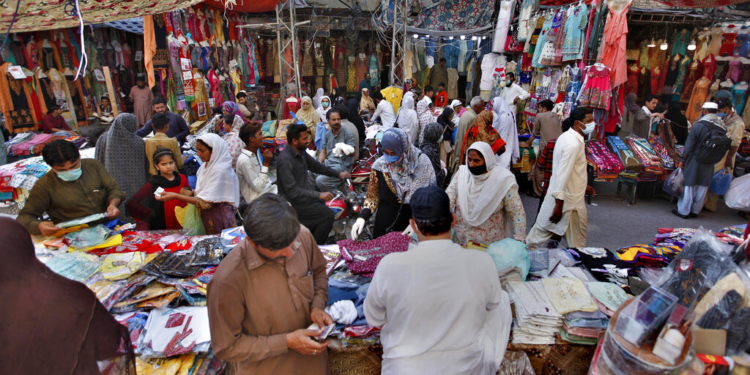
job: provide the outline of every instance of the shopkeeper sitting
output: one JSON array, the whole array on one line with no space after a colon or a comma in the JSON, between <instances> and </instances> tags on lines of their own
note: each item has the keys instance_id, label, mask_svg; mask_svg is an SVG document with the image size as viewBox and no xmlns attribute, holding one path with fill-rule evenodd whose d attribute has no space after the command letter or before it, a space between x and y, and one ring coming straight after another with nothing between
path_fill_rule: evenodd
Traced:
<instances>
[{"instance_id":1,"label":"shopkeeper sitting","mask_svg":"<svg viewBox=\"0 0 750 375\"><path fill-rule=\"evenodd\" d=\"M61 230L55 224L99 213L106 213L107 220L117 218L120 214L118 207L125 195L101 163L94 159L82 160L77 148L73 143L63 140L49 142L42 150L42 158L53 169L39 179L31 191L23 209L19 213L18 220L31 234L49 236ZM50 221L39 220L45 212L49 215Z\"/></svg>"},{"instance_id":2,"label":"shopkeeper sitting","mask_svg":"<svg viewBox=\"0 0 750 375\"><path fill-rule=\"evenodd\" d=\"M189 129L187 124L183 117L175 113L169 111L168 109L166 100L162 97L155 97L152 102L153 107L152 107L154 114L166 114L169 118L169 128L166 133L169 138L176 138L181 145L183 144L189 132ZM152 132L152 120L148 120L142 128L135 132L139 137L145 137Z\"/></svg>"},{"instance_id":3,"label":"shopkeeper sitting","mask_svg":"<svg viewBox=\"0 0 750 375\"><path fill-rule=\"evenodd\" d=\"M49 134L61 131L73 131L67 124L64 119L61 115L62 111L59 106L52 106L48 108L48 113L43 117L42 122L42 129L41 129L43 133Z\"/></svg>"},{"instance_id":4,"label":"shopkeeper sitting","mask_svg":"<svg viewBox=\"0 0 750 375\"><path fill-rule=\"evenodd\" d=\"M330 129L324 137L319 152L318 160L326 166L338 172L349 172L354 162L354 156L356 148L356 143L355 136L350 130L343 127L342 124L340 109L336 108L327 111L327 119ZM338 176L332 177L320 175L316 179L316 184L319 190L325 192L332 192L335 190L344 191L345 187L343 182Z\"/></svg>"}]
</instances>

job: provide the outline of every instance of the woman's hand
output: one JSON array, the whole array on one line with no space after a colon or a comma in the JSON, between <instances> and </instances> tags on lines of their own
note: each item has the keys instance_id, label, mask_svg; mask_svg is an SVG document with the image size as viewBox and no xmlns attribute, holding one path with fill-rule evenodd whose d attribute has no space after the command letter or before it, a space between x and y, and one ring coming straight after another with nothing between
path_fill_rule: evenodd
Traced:
<instances>
[{"instance_id":1,"label":"woman's hand","mask_svg":"<svg viewBox=\"0 0 750 375\"><path fill-rule=\"evenodd\" d=\"M159 201L165 202L174 199L176 199L178 194L171 192L166 192L159 195L155 195L155 199L157 199Z\"/></svg>"}]
</instances>

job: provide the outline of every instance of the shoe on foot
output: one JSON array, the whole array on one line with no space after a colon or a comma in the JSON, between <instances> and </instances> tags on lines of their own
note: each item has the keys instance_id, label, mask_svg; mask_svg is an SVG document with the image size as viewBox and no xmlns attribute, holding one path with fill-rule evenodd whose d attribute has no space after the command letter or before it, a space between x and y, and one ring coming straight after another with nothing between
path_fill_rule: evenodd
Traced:
<instances>
[{"instance_id":1,"label":"shoe on foot","mask_svg":"<svg viewBox=\"0 0 750 375\"><path fill-rule=\"evenodd\" d=\"M689 217L688 215L684 215L680 214L677 210L672 210L672 212L674 215L679 217L683 219L688 219Z\"/></svg>"},{"instance_id":2,"label":"shoe on foot","mask_svg":"<svg viewBox=\"0 0 750 375\"><path fill-rule=\"evenodd\" d=\"M691 212L688 216L690 217L688 218L697 218L698 216L698 214L692 213Z\"/></svg>"}]
</instances>

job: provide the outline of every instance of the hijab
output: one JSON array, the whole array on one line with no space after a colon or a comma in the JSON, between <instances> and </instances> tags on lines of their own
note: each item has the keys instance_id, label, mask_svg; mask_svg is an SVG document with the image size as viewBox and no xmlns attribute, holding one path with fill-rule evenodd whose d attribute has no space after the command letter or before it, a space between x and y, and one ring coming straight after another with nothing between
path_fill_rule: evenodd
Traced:
<instances>
[{"instance_id":1,"label":"hijab","mask_svg":"<svg viewBox=\"0 0 750 375\"><path fill-rule=\"evenodd\" d=\"M443 111L441 115L437 118L437 123L438 123L444 127L446 127L453 126L452 117L454 113L454 110L450 107L446 107Z\"/></svg>"},{"instance_id":2,"label":"hijab","mask_svg":"<svg viewBox=\"0 0 750 375\"><path fill-rule=\"evenodd\" d=\"M297 119L306 125L310 129L315 129L317 123L321 121L321 117L314 107L311 99L309 96L304 96L301 101L302 101L300 109L297 111L296 115ZM309 105L306 110L303 104L307 102Z\"/></svg>"},{"instance_id":3,"label":"hijab","mask_svg":"<svg viewBox=\"0 0 750 375\"><path fill-rule=\"evenodd\" d=\"M375 161L372 167L375 170L385 174L386 173L390 175L396 190L397 197L407 204L408 204L414 192L420 188L436 184L434 170L430 162L429 158L409 142L408 136L400 128L390 128L385 131L381 144L383 148L400 154L401 156L398 161L394 163L389 163L383 155Z\"/></svg>"},{"instance_id":4,"label":"hijab","mask_svg":"<svg viewBox=\"0 0 750 375\"><path fill-rule=\"evenodd\" d=\"M3 261L0 265L0 298L3 302L3 317L0 321L0 359L5 374L68 374L79 375L100 374L97 361L115 360L120 368L117 374L135 375L136 371L130 336L127 328L116 321L88 287L81 283L58 275L37 259L29 232L16 220L0 217L0 241L5 244L0 250Z\"/></svg>"},{"instance_id":5,"label":"hijab","mask_svg":"<svg viewBox=\"0 0 750 375\"><path fill-rule=\"evenodd\" d=\"M340 90L338 87L334 87L333 89L332 87L331 93L329 96L331 100L331 108L334 104L335 100L339 97L340 97Z\"/></svg>"},{"instance_id":6,"label":"hijab","mask_svg":"<svg viewBox=\"0 0 750 375\"><path fill-rule=\"evenodd\" d=\"M672 101L669 105L668 110L665 115L665 119L669 120L672 131L677 140L677 144L684 145L687 139L688 135L688 121L685 115L682 114L681 109L680 102Z\"/></svg>"},{"instance_id":7,"label":"hijab","mask_svg":"<svg viewBox=\"0 0 750 375\"><path fill-rule=\"evenodd\" d=\"M636 112L642 109L641 108L636 102L637 100L637 96L635 93L631 93L626 96L626 97L624 101L624 104L628 111L632 114L638 113Z\"/></svg>"},{"instance_id":8,"label":"hijab","mask_svg":"<svg viewBox=\"0 0 750 375\"><path fill-rule=\"evenodd\" d=\"M324 92L323 88L318 88L316 93L314 97L312 99L314 108L317 109L321 107L321 101L324 96Z\"/></svg>"},{"instance_id":9,"label":"hijab","mask_svg":"<svg viewBox=\"0 0 750 375\"><path fill-rule=\"evenodd\" d=\"M423 139L423 133L425 128L428 124L436 121L436 118L433 113L429 110L429 106L431 102L423 99L418 102L416 111L418 116L419 124L422 130L419 137L419 143L421 143Z\"/></svg>"},{"instance_id":10,"label":"hijab","mask_svg":"<svg viewBox=\"0 0 750 375\"><path fill-rule=\"evenodd\" d=\"M358 103L356 99L350 99L348 103L348 109L347 107L348 116L348 120L355 125L358 131L360 143L364 142L366 138L365 130L366 128L363 119L359 115L359 107Z\"/></svg>"},{"instance_id":11,"label":"hijab","mask_svg":"<svg viewBox=\"0 0 750 375\"><path fill-rule=\"evenodd\" d=\"M320 100L320 105L317 109L316 111L319 117L319 121L327 122L327 114L329 110L333 107L333 104L328 96L323 96ZM323 99L328 99L330 105L326 108L323 107L322 102L323 104Z\"/></svg>"},{"instance_id":12,"label":"hijab","mask_svg":"<svg viewBox=\"0 0 750 375\"><path fill-rule=\"evenodd\" d=\"M516 116L510 109L505 101L502 97L496 97L492 103L493 111L496 115L493 123L493 127L505 142L507 146L505 152L500 157L499 164L508 169L520 158L520 149L518 139L518 132L516 122Z\"/></svg>"},{"instance_id":13,"label":"hijab","mask_svg":"<svg viewBox=\"0 0 750 375\"><path fill-rule=\"evenodd\" d=\"M372 114L373 114L376 108L376 107L372 98L369 94L369 89L365 88L361 90L360 109L363 110L368 110L372 116Z\"/></svg>"},{"instance_id":14,"label":"hijab","mask_svg":"<svg viewBox=\"0 0 750 375\"><path fill-rule=\"evenodd\" d=\"M414 141L418 139L418 135L421 133L419 119L417 113L414 109L414 99L413 95L408 95L402 99L402 105L399 111L397 122L400 128L406 132L410 140Z\"/></svg>"},{"instance_id":15,"label":"hijab","mask_svg":"<svg viewBox=\"0 0 750 375\"><path fill-rule=\"evenodd\" d=\"M366 89L369 91L373 90L372 89L372 87L369 81L366 78L360 83L359 87L359 91L361 98L363 95L363 90Z\"/></svg>"},{"instance_id":16,"label":"hijab","mask_svg":"<svg viewBox=\"0 0 750 375\"><path fill-rule=\"evenodd\" d=\"M235 116L232 127L228 133L223 136L223 139L226 141L229 148L229 152L232 158L232 164L233 168L236 168L236 164L238 159L242 152L242 150L245 146L244 142L239 138L239 132L241 127L244 123L244 117L236 115Z\"/></svg>"},{"instance_id":17,"label":"hijab","mask_svg":"<svg viewBox=\"0 0 750 375\"><path fill-rule=\"evenodd\" d=\"M128 113L122 113L115 120L108 131L100 137L96 145L95 156L97 160L101 162L120 188L128 197L132 196L146 183L148 174L148 164L145 151L145 141L136 134L138 121L135 115ZM120 212L125 214L124 205L124 199L120 206Z\"/></svg>"},{"instance_id":18,"label":"hijab","mask_svg":"<svg viewBox=\"0 0 750 375\"><path fill-rule=\"evenodd\" d=\"M484 142L475 142L469 148L466 153L471 150L475 150L481 154L485 161L487 172L481 175L474 175L469 171L468 164L460 166L456 177L458 181L458 194L457 203L460 207L462 217L470 226L477 227L486 222L502 203L506 195L513 185L517 185L514 175L508 170L497 164L496 158L490 145ZM511 224L506 222L506 226Z\"/></svg>"},{"instance_id":19,"label":"hijab","mask_svg":"<svg viewBox=\"0 0 750 375\"><path fill-rule=\"evenodd\" d=\"M437 186L442 186L445 177L445 173L442 168L440 161L440 147L439 143L440 139L443 134L444 126L434 122L427 125L424 130L424 138L420 146L421 151L429 158L434 170L435 169Z\"/></svg>"},{"instance_id":20,"label":"hijab","mask_svg":"<svg viewBox=\"0 0 750 375\"><path fill-rule=\"evenodd\" d=\"M195 196L207 202L219 203L224 202L231 204L235 207L239 207L239 181L235 172L232 167L232 158L229 152L229 147L225 141L219 136L215 134L206 134L198 138L212 149L210 160L198 169Z\"/></svg>"},{"instance_id":21,"label":"hijab","mask_svg":"<svg viewBox=\"0 0 750 375\"><path fill-rule=\"evenodd\" d=\"M230 101L225 101L222 106L222 110L228 112L237 116L242 116L242 115L236 102Z\"/></svg>"}]
</instances>

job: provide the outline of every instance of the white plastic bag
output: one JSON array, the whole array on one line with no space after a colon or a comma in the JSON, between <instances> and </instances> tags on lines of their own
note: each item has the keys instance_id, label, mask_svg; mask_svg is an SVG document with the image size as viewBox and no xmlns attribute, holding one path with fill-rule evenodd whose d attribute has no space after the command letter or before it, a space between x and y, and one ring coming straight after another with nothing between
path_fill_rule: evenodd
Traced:
<instances>
[{"instance_id":1,"label":"white plastic bag","mask_svg":"<svg viewBox=\"0 0 750 375\"><path fill-rule=\"evenodd\" d=\"M724 197L726 205L731 208L741 210L750 210L750 174L747 174L732 181L730 186Z\"/></svg>"}]
</instances>

